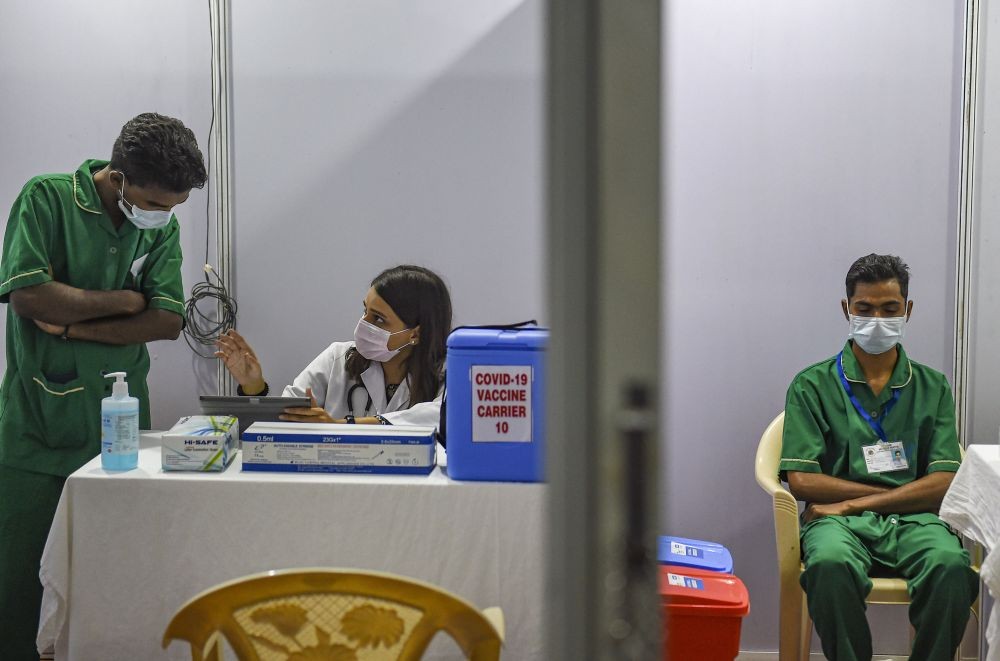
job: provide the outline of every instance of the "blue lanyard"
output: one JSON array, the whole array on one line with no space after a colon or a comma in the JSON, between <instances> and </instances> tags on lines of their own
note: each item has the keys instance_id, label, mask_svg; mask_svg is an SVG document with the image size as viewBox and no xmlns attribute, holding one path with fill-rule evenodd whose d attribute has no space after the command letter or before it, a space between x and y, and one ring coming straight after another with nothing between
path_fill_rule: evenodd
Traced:
<instances>
[{"instance_id":1,"label":"blue lanyard","mask_svg":"<svg viewBox=\"0 0 1000 661\"><path fill-rule=\"evenodd\" d=\"M853 405L858 412L878 436L882 442L888 442L887 436L881 425L881 423L899 400L901 392L899 388L893 389L893 397L885 406L881 415L877 420L871 417L855 396L843 370L843 350L837 357L837 366L839 377L844 389Z\"/></svg>"}]
</instances>

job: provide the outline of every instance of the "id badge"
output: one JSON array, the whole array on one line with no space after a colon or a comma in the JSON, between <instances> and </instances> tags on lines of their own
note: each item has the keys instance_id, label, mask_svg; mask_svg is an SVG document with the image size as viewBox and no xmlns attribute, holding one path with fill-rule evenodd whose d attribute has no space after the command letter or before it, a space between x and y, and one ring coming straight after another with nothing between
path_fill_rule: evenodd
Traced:
<instances>
[{"instance_id":1,"label":"id badge","mask_svg":"<svg viewBox=\"0 0 1000 661\"><path fill-rule=\"evenodd\" d=\"M901 441L887 443L879 443L867 446L862 446L862 451L869 474L905 470L909 467Z\"/></svg>"}]
</instances>

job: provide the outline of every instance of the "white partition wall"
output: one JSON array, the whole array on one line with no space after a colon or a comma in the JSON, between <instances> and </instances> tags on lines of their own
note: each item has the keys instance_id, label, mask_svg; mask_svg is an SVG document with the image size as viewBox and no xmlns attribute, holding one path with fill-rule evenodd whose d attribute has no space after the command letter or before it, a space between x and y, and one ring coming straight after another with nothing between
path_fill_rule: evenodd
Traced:
<instances>
[{"instance_id":1,"label":"white partition wall","mask_svg":"<svg viewBox=\"0 0 1000 661\"><path fill-rule=\"evenodd\" d=\"M236 293L240 309L239 328L255 346L271 385L286 384L331 341L351 339L369 281L383 269L401 263L418 263L439 272L451 288L457 325L543 319L542 68L541 2L534 0L442 0L434 2L314 2L295 0L287 3L233 2Z\"/></svg>"},{"instance_id":2,"label":"white partition wall","mask_svg":"<svg viewBox=\"0 0 1000 661\"><path fill-rule=\"evenodd\" d=\"M10 207L25 182L36 174L73 171L87 158L110 158L112 146L125 122L140 112L153 111L180 118L195 133L206 156L211 115L210 63L211 59L208 7L206 0L178 0L167 3L142 3L114 0L97 5L66 0L4 0L0 12L0 142L4 159L0 162L0 222L5 227ZM150 343L151 370L149 380L154 429L170 425L197 405L197 392L215 392L215 367L193 357L184 341ZM203 274L207 219L204 190L195 190L177 213L181 225L185 288L190 288ZM7 363L0 351L0 369Z\"/></svg>"},{"instance_id":3,"label":"white partition wall","mask_svg":"<svg viewBox=\"0 0 1000 661\"><path fill-rule=\"evenodd\" d=\"M239 327L254 341L272 383L283 385L333 339L350 339L368 282L384 267L410 261L438 270L452 288L457 323L507 322L546 317L542 305L542 20L540 0L322 3L303 1L284 3L233 2L233 30L235 195L233 218ZM133 3L114 1L97 9L66 0L44 3L11 0L0 11L0 88L4 90L2 144L7 157L0 166L0 199L7 209L28 177L43 172L71 171L86 157L107 157L123 122L141 111L154 110L182 118L196 133L207 157L211 110L209 18L207 2ZM196 358L183 341L150 344L154 427L164 427L197 408L197 394L216 391L215 362ZM208 218L203 191L196 191L178 214L182 223L186 288L202 279ZM208 261L215 263L213 210Z\"/></svg>"},{"instance_id":4,"label":"white partition wall","mask_svg":"<svg viewBox=\"0 0 1000 661\"><path fill-rule=\"evenodd\" d=\"M967 443L997 444L1000 431L1000 353L997 349L996 340L1000 326L1000 296L997 291L1000 280L1000 263L996 261L997 247L1000 242L1000 189L994 184L1000 171L1000 68L996 64L1000 55L1000 8L994 3L983 2L980 23L980 69L974 183L975 189L972 223L974 228L972 263L971 317L969 351L969 386ZM995 604L994 599L984 598L986 609L982 621L986 623Z\"/></svg>"},{"instance_id":5,"label":"white partition wall","mask_svg":"<svg viewBox=\"0 0 1000 661\"><path fill-rule=\"evenodd\" d=\"M665 162L664 248L665 344L663 355L666 448L662 482L671 533L723 542L733 551L736 571L750 588L751 611L743 626L744 650L775 650L777 645L777 577L770 500L753 481L753 453L766 423L783 407L786 387L798 370L838 352L848 329L840 309L846 271L855 258L871 252L900 254L912 268L911 295L915 303L905 342L911 357L949 374L952 368L953 310L964 3L955 1L765 0L760 2L677 0L668 4L664 40L666 89L664 144ZM877 652L903 654L909 634L904 608L890 614L875 612L874 627Z\"/></svg>"},{"instance_id":6,"label":"white partition wall","mask_svg":"<svg viewBox=\"0 0 1000 661\"><path fill-rule=\"evenodd\" d=\"M1000 173L1000 136L997 131L1000 126L1000 68L997 64L1000 53L1000 31L996 28L1000 17L1000 8L994 3L982 3L980 64L981 72L980 103L978 119L975 211L974 215L975 239L973 267L972 318L970 352L970 389L968 443L997 443L1000 424L1000 353L995 345L1000 325L1000 263L996 258L1000 232L1000 189L995 184Z\"/></svg>"}]
</instances>

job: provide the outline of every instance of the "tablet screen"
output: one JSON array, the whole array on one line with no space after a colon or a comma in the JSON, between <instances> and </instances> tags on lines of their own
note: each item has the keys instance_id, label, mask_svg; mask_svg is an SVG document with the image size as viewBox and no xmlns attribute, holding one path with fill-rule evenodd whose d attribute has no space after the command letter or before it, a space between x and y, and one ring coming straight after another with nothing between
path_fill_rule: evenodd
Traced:
<instances>
[{"instance_id":1,"label":"tablet screen","mask_svg":"<svg viewBox=\"0 0 1000 661\"><path fill-rule=\"evenodd\" d=\"M202 415L226 415L235 416L239 422L239 428L241 433L255 422L271 422L278 421L286 408L295 407L307 408L311 406L311 399L306 397L287 397L223 396L203 395L199 397Z\"/></svg>"}]
</instances>

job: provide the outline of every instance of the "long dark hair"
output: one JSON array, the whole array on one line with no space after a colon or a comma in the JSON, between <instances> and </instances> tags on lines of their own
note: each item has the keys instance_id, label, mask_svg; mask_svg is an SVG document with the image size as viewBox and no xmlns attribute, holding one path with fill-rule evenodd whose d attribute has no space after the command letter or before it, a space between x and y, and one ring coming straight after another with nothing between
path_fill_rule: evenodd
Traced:
<instances>
[{"instance_id":1,"label":"long dark hair","mask_svg":"<svg viewBox=\"0 0 1000 661\"><path fill-rule=\"evenodd\" d=\"M407 377L410 393L409 406L434 399L443 383L446 343L452 320L452 306L448 288L440 277L428 269L413 265L402 265L382 271L371 283L376 292L392 309L408 328L420 327L420 339L407 360ZM360 376L369 366L371 362L352 347L346 356L346 371L357 383L361 382Z\"/></svg>"}]
</instances>

